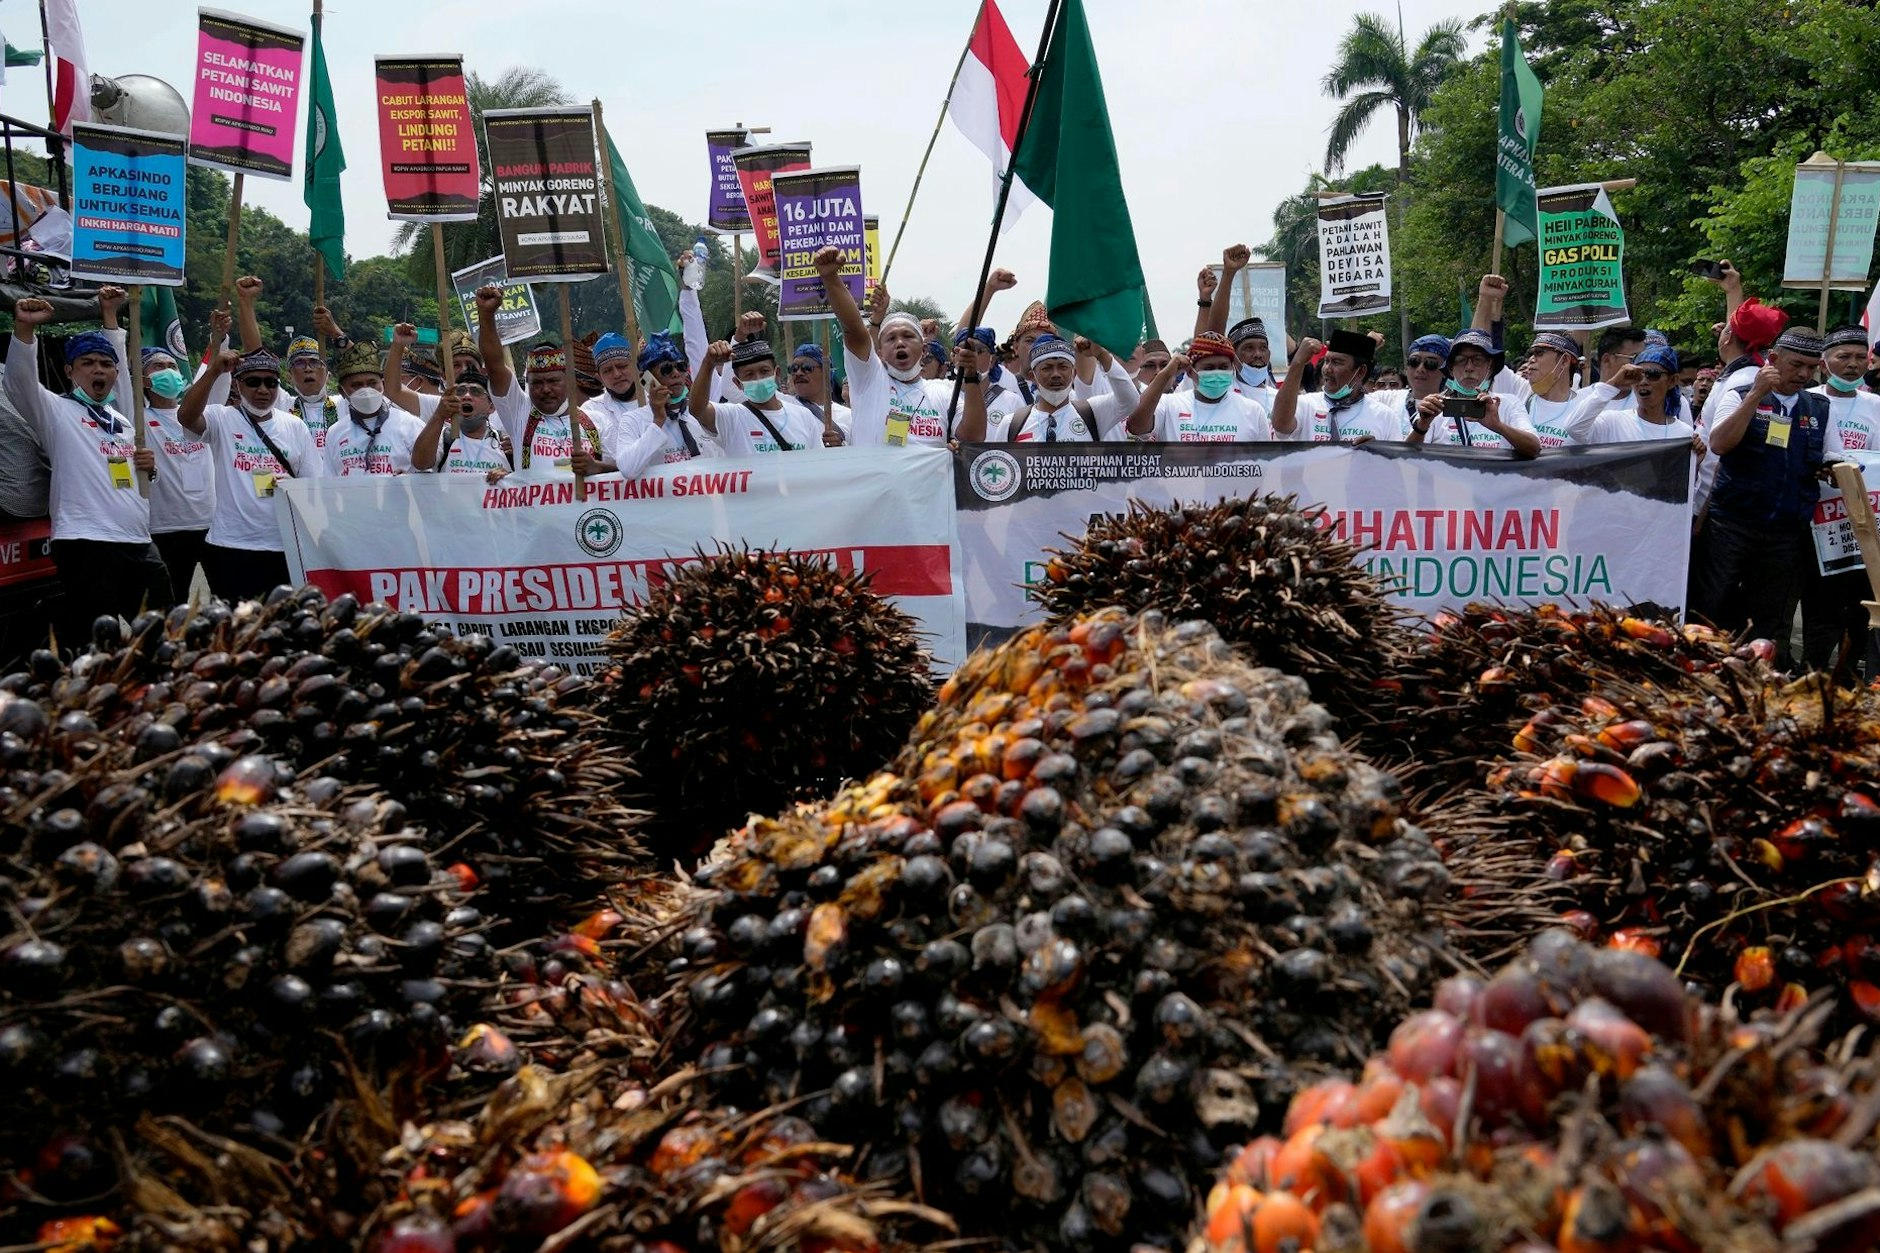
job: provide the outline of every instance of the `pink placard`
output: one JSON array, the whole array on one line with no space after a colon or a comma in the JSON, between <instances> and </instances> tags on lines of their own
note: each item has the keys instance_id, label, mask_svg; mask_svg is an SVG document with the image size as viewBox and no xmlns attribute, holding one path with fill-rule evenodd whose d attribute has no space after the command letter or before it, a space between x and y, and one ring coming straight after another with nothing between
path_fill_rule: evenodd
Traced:
<instances>
[{"instance_id":1,"label":"pink placard","mask_svg":"<svg viewBox=\"0 0 1880 1253\"><path fill-rule=\"evenodd\" d=\"M291 180L300 108L304 38L300 32L217 10L201 9L189 158L192 163L236 173Z\"/></svg>"}]
</instances>

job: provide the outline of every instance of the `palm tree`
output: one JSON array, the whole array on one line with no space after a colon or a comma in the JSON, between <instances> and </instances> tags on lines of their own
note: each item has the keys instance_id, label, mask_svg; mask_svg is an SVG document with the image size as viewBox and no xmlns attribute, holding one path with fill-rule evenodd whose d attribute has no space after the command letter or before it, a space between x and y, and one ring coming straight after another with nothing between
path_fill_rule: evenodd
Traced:
<instances>
[{"instance_id":1,"label":"palm tree","mask_svg":"<svg viewBox=\"0 0 1880 1253\"><path fill-rule=\"evenodd\" d=\"M535 67L513 67L491 82L472 72L466 74L466 89L482 174L482 189L477 222L452 223L444 235L447 266L453 270L490 258L501 251L490 163L485 145L483 114L487 110L565 106L574 103L574 97L548 73ZM409 251L409 269L413 280L429 288L433 274L431 227L421 223L403 222L393 236L393 252Z\"/></svg>"},{"instance_id":2,"label":"palm tree","mask_svg":"<svg viewBox=\"0 0 1880 1253\"><path fill-rule=\"evenodd\" d=\"M1467 52L1460 19L1437 21L1421 35L1413 54L1408 48L1400 23L1394 30L1381 14L1359 14L1340 44L1336 59L1322 81L1324 93L1345 102L1330 130L1326 158L1327 171L1339 172L1354 142L1379 111L1390 107L1397 114L1399 183L1408 182L1411 146L1422 115L1440 85Z\"/></svg>"}]
</instances>

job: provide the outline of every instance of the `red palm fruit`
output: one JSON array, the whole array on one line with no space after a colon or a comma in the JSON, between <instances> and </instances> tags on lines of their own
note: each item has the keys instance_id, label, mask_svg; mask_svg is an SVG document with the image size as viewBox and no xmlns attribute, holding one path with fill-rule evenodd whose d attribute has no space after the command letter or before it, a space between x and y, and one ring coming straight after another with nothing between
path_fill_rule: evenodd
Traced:
<instances>
[{"instance_id":1,"label":"red palm fruit","mask_svg":"<svg viewBox=\"0 0 1880 1253\"><path fill-rule=\"evenodd\" d=\"M1334 1160L1317 1143L1325 1128L1315 1125L1306 1127L1290 1137L1274 1157L1268 1173L1273 1187L1308 1203L1316 1213L1332 1203L1347 1201L1350 1191L1349 1182Z\"/></svg>"},{"instance_id":2,"label":"red palm fruit","mask_svg":"<svg viewBox=\"0 0 1880 1253\"><path fill-rule=\"evenodd\" d=\"M1532 1126L1545 1127L1548 1110L1554 1099L1564 1093L1579 1091L1591 1067L1581 1053L1577 1039L1561 1018L1544 1018L1530 1024L1520 1038L1521 1052L1519 1070L1523 1116Z\"/></svg>"},{"instance_id":3,"label":"red palm fruit","mask_svg":"<svg viewBox=\"0 0 1880 1253\"><path fill-rule=\"evenodd\" d=\"M1666 966L1648 956L1632 951L1608 949L1595 953L1589 975L1591 990L1652 1034L1672 1042L1684 1042L1689 1037L1693 1007L1676 975Z\"/></svg>"},{"instance_id":4,"label":"red palm fruit","mask_svg":"<svg viewBox=\"0 0 1880 1253\"><path fill-rule=\"evenodd\" d=\"M722 1217L722 1227L726 1234L741 1238L748 1234L758 1219L769 1213L789 1197L790 1191L788 1184L781 1177L761 1178L740 1189L731 1197Z\"/></svg>"},{"instance_id":5,"label":"red palm fruit","mask_svg":"<svg viewBox=\"0 0 1880 1253\"><path fill-rule=\"evenodd\" d=\"M49 1220L38 1228L37 1243L46 1246L48 1253L109 1253L115 1247L122 1232L120 1227L110 1219L95 1215Z\"/></svg>"},{"instance_id":6,"label":"red palm fruit","mask_svg":"<svg viewBox=\"0 0 1880 1253\"><path fill-rule=\"evenodd\" d=\"M1392 1150L1398 1160L1400 1172L1406 1178L1426 1178L1439 1168L1447 1152L1447 1131L1426 1114L1420 1103L1421 1095L1416 1088L1407 1088L1388 1117L1373 1126L1373 1133ZM1445 1078L1431 1082L1453 1084L1453 1080ZM1449 1121L1453 1126L1453 1109Z\"/></svg>"},{"instance_id":7,"label":"red palm fruit","mask_svg":"<svg viewBox=\"0 0 1880 1253\"><path fill-rule=\"evenodd\" d=\"M1643 1066L1621 1085L1619 1097L1619 1117L1621 1128L1627 1136L1637 1136L1649 1128L1657 1128L1696 1158L1707 1158L1711 1152L1711 1137L1704 1111L1683 1081L1663 1065L1649 1064Z\"/></svg>"},{"instance_id":8,"label":"red palm fruit","mask_svg":"<svg viewBox=\"0 0 1880 1253\"><path fill-rule=\"evenodd\" d=\"M1821 848L1835 840L1835 833L1820 818L1808 817L1790 822L1771 836L1770 841L1786 861L1795 862L1809 858Z\"/></svg>"},{"instance_id":9,"label":"red palm fruit","mask_svg":"<svg viewBox=\"0 0 1880 1253\"><path fill-rule=\"evenodd\" d=\"M1675 1140L1655 1138L1621 1143L1615 1150L1614 1174L1621 1191L1642 1219L1644 1238L1651 1248L1666 1253L1699 1253L1698 1243L1678 1227L1677 1216L1687 1211L1688 1198L1703 1195L1707 1183L1697 1161Z\"/></svg>"},{"instance_id":10,"label":"red palm fruit","mask_svg":"<svg viewBox=\"0 0 1880 1253\"><path fill-rule=\"evenodd\" d=\"M1361 1206L1366 1205L1384 1190L1402 1177L1405 1171L1405 1163L1389 1142L1365 1129L1359 1129L1358 1134L1368 1139L1369 1149L1351 1165L1349 1172L1357 1187L1357 1203Z\"/></svg>"},{"instance_id":11,"label":"red palm fruit","mask_svg":"<svg viewBox=\"0 0 1880 1253\"><path fill-rule=\"evenodd\" d=\"M660 1178L667 1178L702 1159L714 1146L717 1138L714 1132L701 1122L686 1122L667 1131L656 1146L648 1164L651 1173Z\"/></svg>"},{"instance_id":12,"label":"red palm fruit","mask_svg":"<svg viewBox=\"0 0 1880 1253\"><path fill-rule=\"evenodd\" d=\"M396 1221L379 1234L372 1246L373 1253L455 1253L457 1246L456 1238L448 1225L439 1217L426 1213L415 1213Z\"/></svg>"},{"instance_id":13,"label":"red palm fruit","mask_svg":"<svg viewBox=\"0 0 1880 1253\"><path fill-rule=\"evenodd\" d=\"M1848 987L1850 997L1858 1011L1871 1021L1880 1022L1880 986L1864 980L1851 980Z\"/></svg>"},{"instance_id":14,"label":"red palm fruit","mask_svg":"<svg viewBox=\"0 0 1880 1253\"><path fill-rule=\"evenodd\" d=\"M1736 957L1733 971L1736 982L1748 993L1760 993L1771 987L1776 979L1775 954L1767 945L1753 945L1744 948Z\"/></svg>"},{"instance_id":15,"label":"red palm fruit","mask_svg":"<svg viewBox=\"0 0 1880 1253\"><path fill-rule=\"evenodd\" d=\"M1470 1032L1458 1057L1455 1070L1456 1077L1467 1086L1471 1070L1474 1074L1475 1090L1472 1109L1485 1128L1494 1129L1520 1116L1521 1084L1519 1071L1520 1045L1517 1037L1501 1031L1483 1029Z\"/></svg>"},{"instance_id":16,"label":"red palm fruit","mask_svg":"<svg viewBox=\"0 0 1880 1253\"><path fill-rule=\"evenodd\" d=\"M1410 1228L1431 1190L1427 1183L1412 1180L1397 1183L1381 1192L1366 1206L1362 1231L1367 1253L1411 1253Z\"/></svg>"},{"instance_id":17,"label":"red palm fruit","mask_svg":"<svg viewBox=\"0 0 1880 1253\"><path fill-rule=\"evenodd\" d=\"M1436 988L1433 1003L1435 1008L1445 1011L1462 1022L1473 1020L1476 1003L1485 988L1485 981L1477 976L1469 974L1457 974L1444 979Z\"/></svg>"},{"instance_id":18,"label":"red palm fruit","mask_svg":"<svg viewBox=\"0 0 1880 1253\"><path fill-rule=\"evenodd\" d=\"M1671 648L1677 643L1676 637L1668 630L1663 627L1645 620L1633 617L1621 618L1620 630L1628 636L1658 648Z\"/></svg>"},{"instance_id":19,"label":"red palm fruit","mask_svg":"<svg viewBox=\"0 0 1880 1253\"><path fill-rule=\"evenodd\" d=\"M1602 927L1597 917L1587 910L1567 910L1560 915L1560 923L1574 933L1581 941L1592 942L1598 935Z\"/></svg>"},{"instance_id":20,"label":"red palm fruit","mask_svg":"<svg viewBox=\"0 0 1880 1253\"><path fill-rule=\"evenodd\" d=\"M1462 1089L1461 1081L1446 1075L1434 1078L1420 1085L1418 1109L1441 1136L1445 1144L1454 1143L1456 1121L1460 1108Z\"/></svg>"},{"instance_id":21,"label":"red palm fruit","mask_svg":"<svg viewBox=\"0 0 1880 1253\"><path fill-rule=\"evenodd\" d=\"M504 1228L538 1236L550 1236L586 1213L599 1200L603 1180L585 1159L567 1150L528 1155L512 1169L498 1190L494 1205Z\"/></svg>"},{"instance_id":22,"label":"red palm fruit","mask_svg":"<svg viewBox=\"0 0 1880 1253\"><path fill-rule=\"evenodd\" d=\"M1327 1079L1314 1084L1300 1091L1290 1103L1282 1129L1282 1134L1289 1137L1305 1126L1314 1125L1350 1127L1359 1123L1356 1108L1356 1086L1345 1079Z\"/></svg>"},{"instance_id":23,"label":"red palm fruit","mask_svg":"<svg viewBox=\"0 0 1880 1253\"><path fill-rule=\"evenodd\" d=\"M1387 1054L1392 1068L1408 1082L1421 1083L1439 1075L1451 1073L1464 1035L1463 1022L1454 1016L1441 1010L1429 1010L1414 1014L1404 1020L1391 1034Z\"/></svg>"},{"instance_id":24,"label":"red palm fruit","mask_svg":"<svg viewBox=\"0 0 1880 1253\"><path fill-rule=\"evenodd\" d=\"M1640 745L1657 738L1655 729L1649 721L1638 719L1609 724L1596 733L1597 742L1619 753L1628 753Z\"/></svg>"},{"instance_id":25,"label":"red palm fruit","mask_svg":"<svg viewBox=\"0 0 1880 1253\"><path fill-rule=\"evenodd\" d=\"M1596 696L1584 697L1581 703L1581 711L1588 718L1602 721L1616 718L1621 711L1612 702Z\"/></svg>"},{"instance_id":26,"label":"red palm fruit","mask_svg":"<svg viewBox=\"0 0 1880 1253\"><path fill-rule=\"evenodd\" d=\"M1574 781L1581 764L1573 757L1557 756L1542 766L1538 789L1543 795L1556 800L1569 801L1574 798Z\"/></svg>"},{"instance_id":27,"label":"red palm fruit","mask_svg":"<svg viewBox=\"0 0 1880 1253\"><path fill-rule=\"evenodd\" d=\"M1316 1247L1319 1235L1319 1221L1314 1210L1301 1198L1286 1192L1269 1194L1252 1213L1253 1253L1303 1253Z\"/></svg>"},{"instance_id":28,"label":"red palm fruit","mask_svg":"<svg viewBox=\"0 0 1880 1253\"><path fill-rule=\"evenodd\" d=\"M1045 755L1046 745L1039 739L1027 737L1018 739L1005 748L1001 762L1003 777L1008 780L1021 780L1027 777L1038 761Z\"/></svg>"},{"instance_id":29,"label":"red palm fruit","mask_svg":"<svg viewBox=\"0 0 1880 1253\"><path fill-rule=\"evenodd\" d=\"M602 909L589 915L572 929L574 934L598 941L606 939L625 920L622 915L611 909Z\"/></svg>"},{"instance_id":30,"label":"red palm fruit","mask_svg":"<svg viewBox=\"0 0 1880 1253\"><path fill-rule=\"evenodd\" d=\"M466 893L473 891L478 885L479 878L474 869L466 863L458 862L447 867L447 872L455 881L459 891Z\"/></svg>"},{"instance_id":31,"label":"red palm fruit","mask_svg":"<svg viewBox=\"0 0 1880 1253\"><path fill-rule=\"evenodd\" d=\"M1263 1192L1246 1185L1231 1185L1224 1190L1218 1188L1210 1196L1204 1233L1210 1247L1218 1253L1233 1253L1247 1248L1246 1238L1251 1232L1251 1215L1264 1199Z\"/></svg>"},{"instance_id":32,"label":"red palm fruit","mask_svg":"<svg viewBox=\"0 0 1880 1253\"><path fill-rule=\"evenodd\" d=\"M1546 989L1535 971L1525 963L1518 963L1504 968L1488 981L1476 1003L1474 1021L1485 1028L1518 1036L1531 1023L1551 1015L1553 1011Z\"/></svg>"},{"instance_id":33,"label":"red palm fruit","mask_svg":"<svg viewBox=\"0 0 1880 1253\"><path fill-rule=\"evenodd\" d=\"M237 805L259 805L265 803L274 796L274 765L268 758L258 755L249 755L237 759L224 769L216 781L215 794L219 801Z\"/></svg>"},{"instance_id":34,"label":"red palm fruit","mask_svg":"<svg viewBox=\"0 0 1880 1253\"><path fill-rule=\"evenodd\" d=\"M1604 1179L1594 1179L1574 1190L1568 1197L1556 1242L1561 1253L1634 1253L1640 1246L1637 1228L1643 1225L1641 1217L1616 1186Z\"/></svg>"},{"instance_id":35,"label":"red palm fruit","mask_svg":"<svg viewBox=\"0 0 1880 1253\"><path fill-rule=\"evenodd\" d=\"M1247 1184L1264 1192L1270 1185L1270 1169L1272 1161L1284 1142L1276 1137L1268 1135L1259 1137L1247 1144L1236 1156L1228 1168L1227 1177L1233 1182Z\"/></svg>"},{"instance_id":36,"label":"red palm fruit","mask_svg":"<svg viewBox=\"0 0 1880 1253\"><path fill-rule=\"evenodd\" d=\"M1575 1007L1566 1020L1567 1027L1583 1040L1584 1054L1593 1069L1601 1074L1623 1080L1630 1077L1653 1051L1653 1042L1649 1034L1610 1003L1600 998L1592 998Z\"/></svg>"},{"instance_id":37,"label":"red palm fruit","mask_svg":"<svg viewBox=\"0 0 1880 1253\"><path fill-rule=\"evenodd\" d=\"M1559 850L1548 859L1543 872L1545 877L1552 881L1561 882L1575 877L1580 871L1578 856L1571 850Z\"/></svg>"},{"instance_id":38,"label":"red palm fruit","mask_svg":"<svg viewBox=\"0 0 1880 1253\"><path fill-rule=\"evenodd\" d=\"M1371 1066L1367 1063L1367 1076L1358 1088L1356 1096L1356 1110L1359 1125L1370 1125L1388 1116L1406 1089L1405 1081L1392 1070L1383 1067L1371 1074Z\"/></svg>"},{"instance_id":39,"label":"red palm fruit","mask_svg":"<svg viewBox=\"0 0 1880 1253\"><path fill-rule=\"evenodd\" d=\"M1740 1171L1730 1185L1731 1193L1765 1208L1778 1232L1803 1215L1880 1183L1880 1166L1872 1156L1820 1139L1792 1140L1763 1151Z\"/></svg>"},{"instance_id":40,"label":"red palm fruit","mask_svg":"<svg viewBox=\"0 0 1880 1253\"><path fill-rule=\"evenodd\" d=\"M1594 761L1581 761L1571 779L1572 794L1577 799L1593 801L1613 808L1629 808L1639 803L1643 795L1642 790L1636 780L1624 769L1604 762Z\"/></svg>"}]
</instances>

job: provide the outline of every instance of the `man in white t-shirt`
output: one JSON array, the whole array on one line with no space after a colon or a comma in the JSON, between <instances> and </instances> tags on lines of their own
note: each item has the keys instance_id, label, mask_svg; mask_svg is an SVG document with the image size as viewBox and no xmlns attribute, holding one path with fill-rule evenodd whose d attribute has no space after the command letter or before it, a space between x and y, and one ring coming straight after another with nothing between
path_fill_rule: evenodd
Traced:
<instances>
[{"instance_id":1,"label":"man in white t-shirt","mask_svg":"<svg viewBox=\"0 0 1880 1253\"><path fill-rule=\"evenodd\" d=\"M106 614L132 619L144 608L167 608L172 602L169 574L150 535L150 506L137 488L137 475L159 472L155 451L135 447L132 423L113 406L120 375L118 354L104 333L89 330L69 338L64 349L72 390L60 396L41 386L37 356L36 329L56 316L50 302L29 296L16 303L4 377L4 394L35 435L50 463L51 554L64 588L68 648L89 639L93 620ZM122 288L101 288L120 303L126 298Z\"/></svg>"},{"instance_id":2,"label":"man in white t-shirt","mask_svg":"<svg viewBox=\"0 0 1880 1253\"><path fill-rule=\"evenodd\" d=\"M1237 358L1232 344L1222 335L1206 331L1190 341L1191 356L1176 354L1142 392L1126 423L1130 438L1171 442L1260 442L1275 439L1267 411L1256 396L1234 392ZM1171 390L1177 378L1191 369L1196 383L1192 390Z\"/></svg>"},{"instance_id":3,"label":"man in white t-shirt","mask_svg":"<svg viewBox=\"0 0 1880 1253\"><path fill-rule=\"evenodd\" d=\"M342 398L341 415L319 450L327 477L403 474L411 469L411 449L424 424L416 415L392 405L384 390L385 377L376 348L368 341L354 341L338 355L336 366ZM416 341L416 328L410 323L399 323L394 329L393 349L406 353Z\"/></svg>"},{"instance_id":4,"label":"man in white t-shirt","mask_svg":"<svg viewBox=\"0 0 1880 1253\"><path fill-rule=\"evenodd\" d=\"M1878 677L1868 642L1868 616L1861 602L1870 598L1870 587L1864 567L1824 577L1813 552L1805 553L1800 563L1799 593L1802 612L1804 658L1810 669L1827 670L1837 646L1846 646L1836 672L1851 680L1856 662L1867 660L1869 682ZM1824 458L1828 464L1853 459L1846 454L1880 452L1880 397L1862 388L1868 356L1867 331L1857 324L1835 326L1825 335L1823 361L1825 383L1810 390L1828 399L1829 417L1824 443ZM1836 500L1841 494L1831 483L1822 483L1823 500Z\"/></svg>"},{"instance_id":5,"label":"man in white t-shirt","mask_svg":"<svg viewBox=\"0 0 1880 1253\"><path fill-rule=\"evenodd\" d=\"M616 468L606 451L611 429L629 415L643 409L645 405L636 388L638 372L632 345L623 335L611 331L597 336L589 351L594 364L594 380L600 384L600 394L582 400L581 408L599 427L603 441L602 472L609 472Z\"/></svg>"},{"instance_id":6,"label":"man in white t-shirt","mask_svg":"<svg viewBox=\"0 0 1880 1253\"><path fill-rule=\"evenodd\" d=\"M1688 442L1700 458L1705 450L1704 442L1691 423L1682 418L1678 386L1679 362L1676 351L1664 345L1648 344L1609 377L1580 390L1565 420L1569 443L1576 446L1667 440Z\"/></svg>"},{"instance_id":7,"label":"man in white t-shirt","mask_svg":"<svg viewBox=\"0 0 1880 1253\"><path fill-rule=\"evenodd\" d=\"M824 449L824 424L792 396L781 394L774 352L766 340L753 339L733 345L726 341L715 342L707 352L707 371L713 371L728 362L745 403L715 402L697 388L692 389L687 403L690 414L727 456L736 457L765 453Z\"/></svg>"},{"instance_id":8,"label":"man in white t-shirt","mask_svg":"<svg viewBox=\"0 0 1880 1253\"><path fill-rule=\"evenodd\" d=\"M493 408L487 377L475 369L466 369L456 373L451 399L434 407L413 444L410 461L414 471L481 475L491 483L507 474L511 467L509 442L492 426Z\"/></svg>"},{"instance_id":9,"label":"man in white t-shirt","mask_svg":"<svg viewBox=\"0 0 1880 1253\"><path fill-rule=\"evenodd\" d=\"M852 422L851 409L832 400L829 393L829 378L825 354L820 346L814 343L803 343L793 351L788 373L791 392L822 424L825 447L837 447L847 444Z\"/></svg>"},{"instance_id":10,"label":"man in white t-shirt","mask_svg":"<svg viewBox=\"0 0 1880 1253\"><path fill-rule=\"evenodd\" d=\"M1019 386L1018 376L998 362L996 333L990 325L973 328L961 326L954 334L954 362L956 370L963 375L977 372L982 378L988 417L1009 416L1029 403ZM1074 394L1078 385L1073 384Z\"/></svg>"},{"instance_id":11,"label":"man in white t-shirt","mask_svg":"<svg viewBox=\"0 0 1880 1253\"><path fill-rule=\"evenodd\" d=\"M1339 329L1332 332L1329 346L1309 337L1300 340L1293 358L1294 368L1289 369L1276 396L1270 419L1275 438L1316 442L1360 442L1370 439L1403 441L1408 424L1400 393L1365 394L1364 385L1370 374L1377 344L1369 335ZM1322 351L1319 392L1302 392L1306 365Z\"/></svg>"},{"instance_id":12,"label":"man in white t-shirt","mask_svg":"<svg viewBox=\"0 0 1880 1253\"><path fill-rule=\"evenodd\" d=\"M872 336L855 302L837 277L842 260L839 248L820 249L814 260L843 333L844 368L848 384L851 413L850 445L861 447L918 445L945 446L951 435L950 409L957 388L953 380L922 378L920 362L926 344L918 318L906 312L890 313L880 320L878 337ZM873 297L877 309L886 308L889 298L885 286L877 285Z\"/></svg>"},{"instance_id":13,"label":"man in white t-shirt","mask_svg":"<svg viewBox=\"0 0 1880 1253\"><path fill-rule=\"evenodd\" d=\"M1411 421L1404 439L1411 444L1510 450L1523 459L1537 457L1541 446L1520 398L1492 390L1491 383L1500 369L1499 357L1489 332L1472 329L1461 333L1452 341L1442 393L1426 396L1417 403L1417 417ZM1462 412L1480 402L1480 417Z\"/></svg>"},{"instance_id":14,"label":"man in white t-shirt","mask_svg":"<svg viewBox=\"0 0 1880 1253\"><path fill-rule=\"evenodd\" d=\"M178 421L186 431L207 435L215 469L215 511L201 560L212 591L228 600L256 599L289 580L275 497L279 480L289 477L318 478L323 472L320 453L302 419L274 408L274 397L280 386L279 358L263 349L241 356L226 351L194 380L179 402ZM236 405L211 405L208 400L220 374L234 374Z\"/></svg>"},{"instance_id":15,"label":"man in white t-shirt","mask_svg":"<svg viewBox=\"0 0 1880 1253\"><path fill-rule=\"evenodd\" d=\"M637 477L650 467L695 459L722 457L724 452L685 411L693 383L685 351L670 333L656 332L648 337L636 360L651 403L627 413L604 437L604 454L623 477Z\"/></svg>"},{"instance_id":16,"label":"man in white t-shirt","mask_svg":"<svg viewBox=\"0 0 1880 1253\"><path fill-rule=\"evenodd\" d=\"M1574 381L1581 349L1572 336L1560 331L1540 331L1533 337L1527 359L1522 363L1520 374L1529 386L1527 414L1543 449L1565 446L1568 441L1565 422L1575 396Z\"/></svg>"},{"instance_id":17,"label":"man in white t-shirt","mask_svg":"<svg viewBox=\"0 0 1880 1253\"><path fill-rule=\"evenodd\" d=\"M1093 442L1121 436L1139 396L1126 374L1119 383L1112 381L1110 393L1085 400L1076 398L1073 391L1081 360L1090 362L1094 375L1099 365L1105 373L1114 359L1081 336L1074 345L1049 334L1034 340L1030 362L1034 401L1011 413L989 413L985 395L987 378L976 370L962 375L961 383L965 404L957 435L964 442Z\"/></svg>"}]
</instances>

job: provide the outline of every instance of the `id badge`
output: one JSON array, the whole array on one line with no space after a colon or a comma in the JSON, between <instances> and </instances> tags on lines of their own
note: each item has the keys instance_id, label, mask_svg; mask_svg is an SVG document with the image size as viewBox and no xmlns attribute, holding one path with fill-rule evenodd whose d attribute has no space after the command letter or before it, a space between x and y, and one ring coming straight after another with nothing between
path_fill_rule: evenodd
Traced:
<instances>
[{"instance_id":1,"label":"id badge","mask_svg":"<svg viewBox=\"0 0 1880 1253\"><path fill-rule=\"evenodd\" d=\"M1770 418L1766 439L1766 444L1771 447L1780 448L1788 448L1793 419L1786 415L1775 415Z\"/></svg>"},{"instance_id":2,"label":"id badge","mask_svg":"<svg viewBox=\"0 0 1880 1253\"><path fill-rule=\"evenodd\" d=\"M910 429L910 420L908 415L891 410L888 415L886 427L886 443L893 446L907 446Z\"/></svg>"},{"instance_id":3,"label":"id badge","mask_svg":"<svg viewBox=\"0 0 1880 1253\"><path fill-rule=\"evenodd\" d=\"M275 495L276 475L271 472L253 472L251 476L255 493L258 499L269 499Z\"/></svg>"},{"instance_id":4,"label":"id badge","mask_svg":"<svg viewBox=\"0 0 1880 1253\"><path fill-rule=\"evenodd\" d=\"M131 489L134 485L133 473L128 459L121 457L111 457L107 459L112 486L116 489Z\"/></svg>"}]
</instances>

